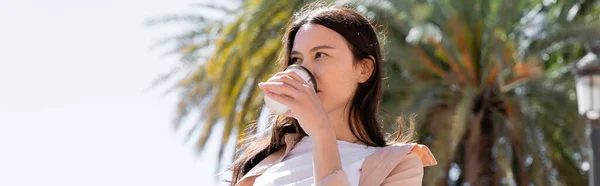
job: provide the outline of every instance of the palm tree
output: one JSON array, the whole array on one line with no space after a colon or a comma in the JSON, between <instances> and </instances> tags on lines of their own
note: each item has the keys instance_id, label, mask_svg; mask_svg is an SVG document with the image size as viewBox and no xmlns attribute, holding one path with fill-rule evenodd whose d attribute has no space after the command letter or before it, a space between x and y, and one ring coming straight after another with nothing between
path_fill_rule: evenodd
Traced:
<instances>
[{"instance_id":1,"label":"palm tree","mask_svg":"<svg viewBox=\"0 0 600 186\"><path fill-rule=\"evenodd\" d=\"M558 109L552 110L546 108L576 108L576 103L567 96L574 93L572 78L565 68L567 63L582 56L581 45L565 46L570 41L581 39L573 36L588 36L596 32L598 27L581 27L587 16L598 16L597 5L595 1L565 1L555 2L525 1L450 0L429 2L397 1L374 2L362 5L377 23L384 25L391 42L387 49L388 62L397 69L398 78L390 77L391 81L409 79L413 81L394 82L396 90L385 92L405 98L401 100L389 100L387 108L413 111L421 114L424 123L420 125L421 141L430 145L441 165L427 171L427 185L457 184L466 181L473 185L498 185L503 180L516 182L520 185L548 185L543 181L552 180L569 185L583 185L585 180L576 157L581 155L582 145L570 146L565 144L582 144L584 139L576 138L584 132L579 128L574 128L569 121L579 121L576 111L565 113ZM460 171L465 173L450 180L446 177L439 177L453 171Z\"/></svg>"},{"instance_id":2,"label":"palm tree","mask_svg":"<svg viewBox=\"0 0 600 186\"><path fill-rule=\"evenodd\" d=\"M163 24L169 22L178 22L191 23L195 28L178 35L166 38L158 42L158 45L174 44L174 48L167 53L180 55L181 62L179 66L157 78L154 85L161 84L177 74L185 73L185 77L181 79L166 92L177 90L182 94L173 123L175 129L180 129L182 123L191 112L198 112L202 113L191 129L186 129L188 133L187 138L191 138L195 132L200 131L201 135L196 139L199 152L203 150L215 127L223 127L218 158L220 163L227 143L233 135L236 140L244 138L243 130L258 118L262 105L263 95L255 85L262 81L266 81L270 74L276 72L276 62L282 45L281 38L294 11L303 6L305 2L292 0L288 1L252 0L244 1L240 7L232 7L210 4L193 4L202 11L208 11L219 12L226 16L217 18L205 14L168 16L148 21L147 25Z\"/></svg>"},{"instance_id":3,"label":"palm tree","mask_svg":"<svg viewBox=\"0 0 600 186\"><path fill-rule=\"evenodd\" d=\"M574 87L568 64L583 54L582 46L577 42L598 33L598 28L589 23L597 22L600 14L598 2L591 0L584 1L498 0L448 0L432 1L408 0L404 1L381 0L346 2L372 19L385 30L385 41L387 79L383 103L384 109L392 113L419 113L419 141L430 146L441 165L426 169L425 185L458 185L464 182L479 185L517 184L522 185L547 185L551 184L584 185L586 181L581 165L585 158L583 151L585 144L579 118L575 109ZM220 142L219 163L230 138L240 139L245 137L242 131L259 116L262 104L262 95L255 85L276 71L275 63L281 47L280 39L291 16L308 2L291 0L274 1L268 0L251 0L240 2L240 7L227 7L211 4L194 5L205 11L221 12L224 16L216 18L201 14L173 16L152 20L149 24L179 21L192 24L195 28L161 42L174 44L173 53L181 57L181 66L158 78L157 85L183 70L185 75L168 91L175 90L182 93L174 123L176 129L187 130L190 135L199 131L201 135L196 139L198 150L202 150L215 127L224 127ZM202 113L191 129L183 129L180 125L192 111ZM393 131L393 122L386 120L385 131Z\"/></svg>"}]
</instances>

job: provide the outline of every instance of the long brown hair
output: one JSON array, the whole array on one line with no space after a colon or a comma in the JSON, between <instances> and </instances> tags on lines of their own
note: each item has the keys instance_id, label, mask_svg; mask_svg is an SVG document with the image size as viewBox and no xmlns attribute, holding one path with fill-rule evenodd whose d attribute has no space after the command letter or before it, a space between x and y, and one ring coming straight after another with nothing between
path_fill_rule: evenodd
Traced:
<instances>
[{"instance_id":1,"label":"long brown hair","mask_svg":"<svg viewBox=\"0 0 600 186\"><path fill-rule=\"evenodd\" d=\"M379 103L382 97L383 63L379 39L375 28L366 17L349 8L325 6L318 4L305 6L300 12L295 14L291 23L287 29L282 41L285 47L279 60L279 65L284 69L291 64L290 55L296 34L304 24L319 24L337 32L345 38L353 54L354 65L364 65L365 61L372 62L374 67L371 76L366 82L359 84L349 106L348 120L351 131L358 140L370 146L382 147L387 145L381 124L378 120ZM272 131L262 136L250 136L240 141L241 146L236 153L237 157L232 166L233 177L230 185L235 185L244 175L267 156L279 150L285 133L300 133L299 138L307 135L300 127L296 119L279 115L272 115L268 128ZM412 127L407 127L411 130L407 133L401 132L396 135L393 142L407 142L412 139ZM400 131L404 131L404 119L400 117L397 121L400 125ZM256 123L250 127L256 128Z\"/></svg>"}]
</instances>

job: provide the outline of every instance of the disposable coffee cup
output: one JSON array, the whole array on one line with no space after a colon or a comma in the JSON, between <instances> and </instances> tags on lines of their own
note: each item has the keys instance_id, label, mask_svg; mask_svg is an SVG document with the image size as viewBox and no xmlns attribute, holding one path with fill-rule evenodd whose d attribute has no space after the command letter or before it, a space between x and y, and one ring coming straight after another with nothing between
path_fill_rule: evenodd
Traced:
<instances>
[{"instance_id":1,"label":"disposable coffee cup","mask_svg":"<svg viewBox=\"0 0 600 186\"><path fill-rule=\"evenodd\" d=\"M303 66L295 64L288 67L287 67L285 71L292 71L296 73L310 85L313 86L314 90L317 91L317 84L315 79L313 75L308 69ZM282 115L289 111L289 107L276 101L272 99L265 95L264 100L266 105L269 109L271 111L276 114Z\"/></svg>"}]
</instances>

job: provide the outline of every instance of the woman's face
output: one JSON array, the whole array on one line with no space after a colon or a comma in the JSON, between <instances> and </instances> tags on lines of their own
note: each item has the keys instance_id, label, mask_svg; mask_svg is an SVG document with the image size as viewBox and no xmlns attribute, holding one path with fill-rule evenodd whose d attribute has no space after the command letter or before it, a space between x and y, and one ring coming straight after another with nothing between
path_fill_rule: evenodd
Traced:
<instances>
[{"instance_id":1,"label":"woman's face","mask_svg":"<svg viewBox=\"0 0 600 186\"><path fill-rule=\"evenodd\" d=\"M300 64L304 66L312 72L317 82L319 91L318 96L324 108L328 113L339 108L343 108L350 102L359 83L365 81L368 77L364 78L360 65L354 65L354 59L350 48L344 37L336 32L324 26L317 24L305 24L300 28L295 37L290 57L292 64Z\"/></svg>"}]
</instances>

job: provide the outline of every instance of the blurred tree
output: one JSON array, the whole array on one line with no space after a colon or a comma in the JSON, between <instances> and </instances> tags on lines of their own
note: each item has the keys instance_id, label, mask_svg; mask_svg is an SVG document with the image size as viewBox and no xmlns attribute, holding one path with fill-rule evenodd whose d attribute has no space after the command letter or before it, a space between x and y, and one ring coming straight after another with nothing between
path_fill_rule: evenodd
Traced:
<instances>
[{"instance_id":1,"label":"blurred tree","mask_svg":"<svg viewBox=\"0 0 600 186\"><path fill-rule=\"evenodd\" d=\"M582 162L581 153L584 147L583 130L576 108L573 81L568 64L583 55L582 47L577 42L597 34L600 27L589 24L598 21L598 3L593 1L539 1L507 0L499 1L477 0L448 0L444 1L371 1L357 7L383 27L389 40L386 56L391 67L389 80L388 95L384 102L386 108L395 112L406 111L419 113L423 122L419 127L422 136L420 142L428 144L441 165L427 169L425 181L426 185L461 185L464 181L474 185L528 185L532 183L536 185L564 184L569 185L585 185L586 180L580 167ZM463 174L450 178L458 172Z\"/></svg>"},{"instance_id":2,"label":"blurred tree","mask_svg":"<svg viewBox=\"0 0 600 186\"><path fill-rule=\"evenodd\" d=\"M426 169L424 185L461 185L467 181L471 185L586 185L587 179L581 166L585 159L585 142L582 123L577 113L573 79L569 71L569 64L584 54L580 41L599 34L600 4L594 0L567 1L563 0L441 0L437 1L417 0L375 0L371 1L336 1L341 4L348 4L376 22L383 34L387 76L382 107L391 113L418 113L419 142L430 146L440 165ZM197 5L202 11L218 12L224 16L214 17L207 14L172 16L151 20L149 24L179 21L192 24L196 27L162 42L176 45L171 53L181 56L181 65L156 80L157 85L177 73L188 73L171 89L182 93L174 123L178 130L181 123L192 111L202 113L197 122L191 129L186 129L190 135L198 130L201 134L197 141L199 152L203 149L215 126L224 127L220 143L219 162L230 137L243 138L245 134L240 132L259 117L263 94L255 85L277 71L276 61L282 45L280 40L293 13L305 5L309 1L281 0L250 0L241 2L239 6L223 6L212 3ZM394 132L394 120L383 116L386 131Z\"/></svg>"}]
</instances>

